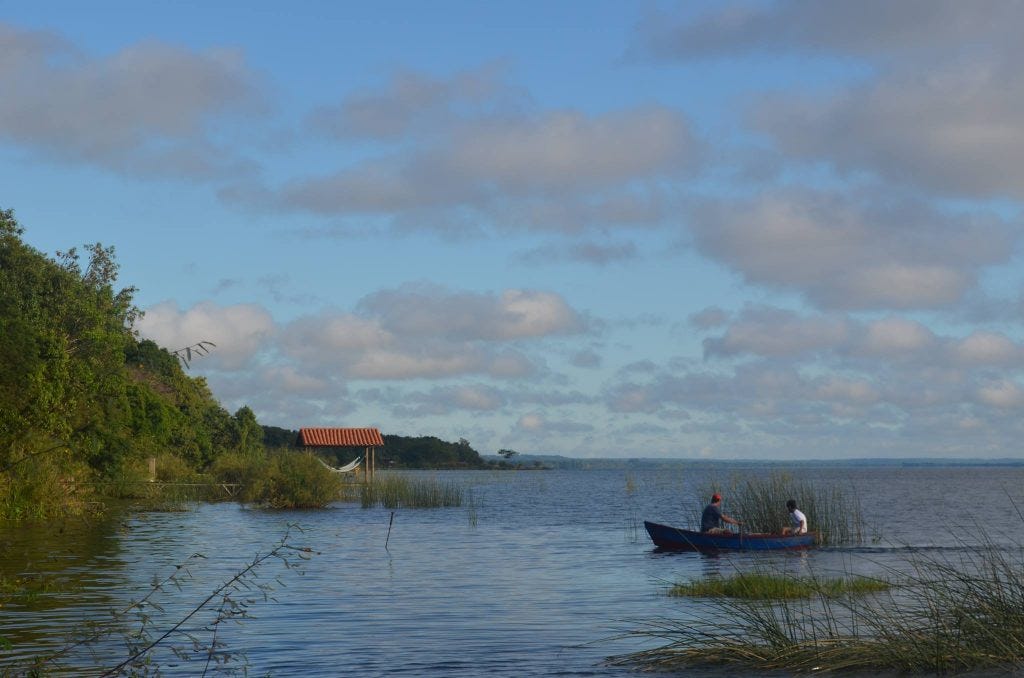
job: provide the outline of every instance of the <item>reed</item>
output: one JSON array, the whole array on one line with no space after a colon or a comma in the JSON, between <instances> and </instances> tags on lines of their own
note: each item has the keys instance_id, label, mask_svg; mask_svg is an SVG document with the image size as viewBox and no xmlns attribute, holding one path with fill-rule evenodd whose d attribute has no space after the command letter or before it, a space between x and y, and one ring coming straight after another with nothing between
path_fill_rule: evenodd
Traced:
<instances>
[{"instance_id":1,"label":"reed","mask_svg":"<svg viewBox=\"0 0 1024 678\"><path fill-rule=\"evenodd\" d=\"M470 527L476 527L478 522L478 504L476 500L472 489L468 489L468 508L467 513Z\"/></svg>"},{"instance_id":2,"label":"reed","mask_svg":"<svg viewBox=\"0 0 1024 678\"><path fill-rule=\"evenodd\" d=\"M835 485L824 486L806 481L798 481L785 473L773 472L766 477L733 478L728 484L712 482L700 488L701 501L705 503L714 492L723 493L725 513L741 520L747 532L779 532L782 527L789 524L789 516L785 507L787 500L794 499L808 520L809 529L817 534L819 544L862 543L866 533L859 498Z\"/></svg>"},{"instance_id":3,"label":"reed","mask_svg":"<svg viewBox=\"0 0 1024 678\"><path fill-rule=\"evenodd\" d=\"M891 586L890 582L864 577L846 577L822 579L807 577L789 577L759 573L742 573L726 578L714 578L675 584L669 590L669 595L676 596L709 598L716 597L740 598L754 600L777 600L801 598L809 598L823 593L829 596L837 596L843 594L856 594L875 593L888 590Z\"/></svg>"},{"instance_id":4,"label":"reed","mask_svg":"<svg viewBox=\"0 0 1024 678\"><path fill-rule=\"evenodd\" d=\"M362 484L360 500L363 508L382 506L386 508L429 508L462 506L463 488L453 481L442 482L435 478L426 478L412 477L402 474L381 473L371 482Z\"/></svg>"},{"instance_id":5,"label":"reed","mask_svg":"<svg viewBox=\"0 0 1024 678\"><path fill-rule=\"evenodd\" d=\"M647 670L679 671L700 666L720 666L737 673L788 672L792 673L829 672L944 674L962 672L1012 672L1024 667L1024 550L999 548L987 540L950 551L913 551L905 565L890 572L901 579L893 588L875 595L858 596L817 587L810 598L765 601L747 598L716 597L705 600L694 614L683 620L657 620L626 635L668 640L666 645L611 660Z\"/></svg>"}]
</instances>

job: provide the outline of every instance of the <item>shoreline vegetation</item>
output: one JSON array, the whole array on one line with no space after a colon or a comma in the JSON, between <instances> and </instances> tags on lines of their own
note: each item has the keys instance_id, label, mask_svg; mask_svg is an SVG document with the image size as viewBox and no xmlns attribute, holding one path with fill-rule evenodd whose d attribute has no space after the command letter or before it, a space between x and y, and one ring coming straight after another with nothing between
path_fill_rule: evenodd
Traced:
<instances>
[{"instance_id":1,"label":"shoreline vegetation","mask_svg":"<svg viewBox=\"0 0 1024 678\"><path fill-rule=\"evenodd\" d=\"M811 587L807 596L796 598L773 593L763 597L752 595L706 595L697 612L684 619L661 619L640 625L625 636L662 640L660 647L611 658L608 663L640 670L683 672L704 667L737 673L870 673L930 675L985 671L1010 674L1024 665L1024 562L1021 547L1009 550L987 543L965 546L955 555L911 550L905 570L889 569L887 587L879 591L831 587L828 580L802 580ZM749 586L747 594L765 585Z\"/></svg>"},{"instance_id":2,"label":"shoreline vegetation","mask_svg":"<svg viewBox=\"0 0 1024 678\"><path fill-rule=\"evenodd\" d=\"M97 243L48 256L27 244L12 209L0 209L0 430L0 519L43 520L100 513L109 499L128 498L155 508L173 509L190 500L231 498L272 508L317 508L337 498L340 482L310 455L294 448L296 431L261 425L249 406L230 414L214 398L204 378L186 374L191 361L218 350L206 337L196 337L194 346L173 351L138 336L134 326L143 313L132 303L136 287L116 287L119 268L113 248ZM412 437L388 435L377 457L383 468L519 469L544 467L519 463L513 450L498 450L500 460L484 460L465 438L453 443L430 436ZM156 458L156 479L149 476L149 460ZM325 450L321 455L341 461L338 451ZM227 498L224 485L239 491Z\"/></svg>"},{"instance_id":3,"label":"shoreline vegetation","mask_svg":"<svg viewBox=\"0 0 1024 678\"><path fill-rule=\"evenodd\" d=\"M624 636L663 640L662 646L611 658L609 663L647 671L684 671L703 668L725 669L731 673L783 672L788 674L845 672L930 675L977 671L1010 672L1024 666L1024 544L1001 548L980 525L969 544L959 533L950 535L957 547L943 550L908 549L905 564L885 567L883 575L869 578L849 573L840 577L782 575L757 571L674 584L667 595L694 598L699 606L684 619L660 619L639 625ZM776 494L790 492L802 497L809 514L827 505L824 515L860 516L856 504L833 488L794 487L786 478L774 475L766 479L746 480L732 485L733 501L752 515L777 504ZM840 524L847 542L864 534ZM1024 513L1009 499L1022 522Z\"/></svg>"}]
</instances>

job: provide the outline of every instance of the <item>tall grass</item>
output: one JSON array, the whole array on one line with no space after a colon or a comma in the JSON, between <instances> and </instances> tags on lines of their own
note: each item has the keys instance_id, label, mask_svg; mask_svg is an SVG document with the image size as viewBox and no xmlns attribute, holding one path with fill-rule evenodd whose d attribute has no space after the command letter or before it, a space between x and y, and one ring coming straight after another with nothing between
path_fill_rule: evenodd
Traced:
<instances>
[{"instance_id":1,"label":"tall grass","mask_svg":"<svg viewBox=\"0 0 1024 678\"><path fill-rule=\"evenodd\" d=\"M817 587L810 599L761 601L744 598L711 597L686 620L658 620L628 634L669 641L664 646L614 659L613 663L626 664L645 669L678 671L701 666L723 666L733 673L762 673L772 671L819 673L831 672L944 674L968 671L1012 672L1024 668L1024 550L999 548L986 539L981 545L962 545L950 551L912 551L906 566L890 571L900 584L885 593L858 597Z\"/></svg>"},{"instance_id":2,"label":"tall grass","mask_svg":"<svg viewBox=\"0 0 1024 678\"><path fill-rule=\"evenodd\" d=\"M669 589L669 596L702 597L720 597L743 598L753 600L778 600L802 598L810 598L824 593L830 596L852 593L860 594L887 591L891 586L887 581L864 577L847 577L820 579L809 577L792 577L754 572L738 574L727 578L712 578L676 584Z\"/></svg>"},{"instance_id":3,"label":"tall grass","mask_svg":"<svg viewBox=\"0 0 1024 678\"><path fill-rule=\"evenodd\" d=\"M795 480L789 474L773 472L766 477L733 479L728 483L708 483L699 490L704 503L716 491L723 495L724 512L742 521L744 530L751 532L779 532L783 526L789 525L789 515L785 505L788 499L795 499L800 510L807 516L809 530L817 533L819 543L838 543L863 542L865 535L864 523L859 498L835 485L824 486L804 480Z\"/></svg>"},{"instance_id":4,"label":"tall grass","mask_svg":"<svg viewBox=\"0 0 1024 678\"><path fill-rule=\"evenodd\" d=\"M362 507L367 508L378 506L389 508L429 508L461 506L463 497L463 487L452 481L442 482L434 478L424 478L412 477L403 474L379 473L373 481L362 485L360 497Z\"/></svg>"},{"instance_id":5,"label":"tall grass","mask_svg":"<svg viewBox=\"0 0 1024 678\"><path fill-rule=\"evenodd\" d=\"M7 456L9 462L5 470L0 472L0 518L18 520L46 520L65 517L89 515L96 512L96 498L92 487L82 482L89 477L89 471L85 464L75 460L65 450L55 448L47 452L43 444L35 445L17 445L12 447Z\"/></svg>"}]
</instances>

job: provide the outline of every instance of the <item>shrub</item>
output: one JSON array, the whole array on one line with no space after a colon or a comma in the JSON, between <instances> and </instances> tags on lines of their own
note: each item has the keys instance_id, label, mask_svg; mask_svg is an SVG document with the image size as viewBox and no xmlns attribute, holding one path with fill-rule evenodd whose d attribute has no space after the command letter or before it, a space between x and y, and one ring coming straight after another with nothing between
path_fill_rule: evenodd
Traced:
<instances>
[{"instance_id":1,"label":"shrub","mask_svg":"<svg viewBox=\"0 0 1024 678\"><path fill-rule=\"evenodd\" d=\"M339 497L341 488L341 478L327 468L311 453L281 452L270 457L269 464L265 465L266 475L260 479L260 496L255 500L270 507L283 509L300 508L322 508Z\"/></svg>"}]
</instances>

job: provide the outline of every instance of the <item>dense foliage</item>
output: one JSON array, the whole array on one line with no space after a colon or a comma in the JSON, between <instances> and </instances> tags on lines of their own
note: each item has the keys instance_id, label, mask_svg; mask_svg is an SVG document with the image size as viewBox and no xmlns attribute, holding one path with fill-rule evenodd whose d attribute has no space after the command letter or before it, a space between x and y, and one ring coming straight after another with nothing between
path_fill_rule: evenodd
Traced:
<instances>
[{"instance_id":1,"label":"dense foliage","mask_svg":"<svg viewBox=\"0 0 1024 678\"><path fill-rule=\"evenodd\" d=\"M448 442L432 436L416 437L408 437L393 435L383 435L385 445L381 458L388 465L404 468L485 468L487 464L465 438L455 443Z\"/></svg>"},{"instance_id":2,"label":"dense foliage","mask_svg":"<svg viewBox=\"0 0 1024 678\"><path fill-rule=\"evenodd\" d=\"M115 289L118 268L112 246L86 245L84 258L74 247L51 258L27 245L12 210L0 210L0 517L41 517L80 510L99 480L142 478L147 474L145 460L171 452L195 471L201 471L227 450L250 455L262 451L262 431L251 410L245 406L232 416L215 401L204 379L187 377L175 357L150 341L140 341L132 328L141 314L132 302L134 287Z\"/></svg>"}]
</instances>

